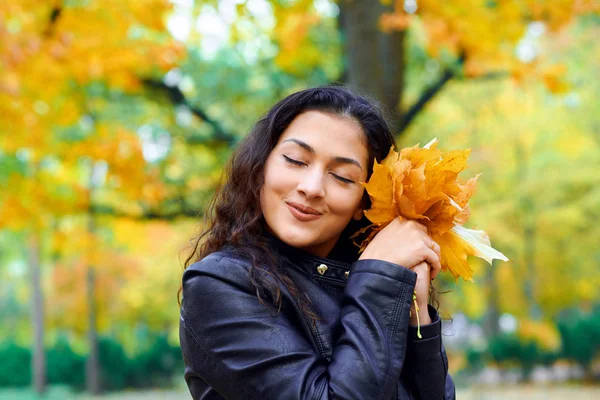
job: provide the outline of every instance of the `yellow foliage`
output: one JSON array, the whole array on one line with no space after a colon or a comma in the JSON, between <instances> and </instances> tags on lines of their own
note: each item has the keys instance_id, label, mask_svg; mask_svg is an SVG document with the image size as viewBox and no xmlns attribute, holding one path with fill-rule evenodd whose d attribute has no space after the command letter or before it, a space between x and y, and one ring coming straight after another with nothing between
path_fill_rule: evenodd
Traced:
<instances>
[{"instance_id":1,"label":"yellow foliage","mask_svg":"<svg viewBox=\"0 0 600 400\"><path fill-rule=\"evenodd\" d=\"M94 293L99 331L105 331L112 323L116 315L123 314L123 303L118 300L123 286L127 281L139 278L139 262L130 254L124 255L120 248L122 243L109 243L103 238L87 230L87 221L83 220L76 222L85 222L66 225L56 232L53 239L53 250L61 253L61 261L55 265L51 273L51 287L47 290L48 320L50 324L63 328L69 328L82 335L87 329L87 319L81 317L89 314L87 298L88 292L88 271L93 270L95 280ZM77 240L71 239L77 236ZM135 239L134 235L130 240Z\"/></svg>"},{"instance_id":2,"label":"yellow foliage","mask_svg":"<svg viewBox=\"0 0 600 400\"><path fill-rule=\"evenodd\" d=\"M177 303L174 296L179 288L182 268L176 266L184 263L182 251L188 244L189 234L197 223L193 221L176 221L172 223L162 222L137 222L120 219L113 222L113 226L117 241L125 246L129 255L140 261L136 271L137 277L124 280L118 295L119 301L122 305L121 311L125 319L132 321L143 320L151 326L160 329L164 328L164 320L170 320L173 313L177 313ZM138 279L141 275L145 279ZM178 263L176 258L180 255Z\"/></svg>"},{"instance_id":3,"label":"yellow foliage","mask_svg":"<svg viewBox=\"0 0 600 400\"><path fill-rule=\"evenodd\" d=\"M416 15L409 15L404 11L404 1L395 1L393 12L383 14L380 19L380 27L385 32L407 29L413 20L418 16L422 22L428 36L428 50L434 57L438 57L442 49L446 49L455 55L464 57L464 71L466 75L472 77L499 70L510 70L517 79L522 79L521 73L525 72L527 68L514 55L514 46L525 34L529 21L543 22L552 31L556 31L568 24L577 15L598 12L600 4L597 0L563 0L551 1L529 0L524 2L506 1L487 2L478 0L463 0L448 2L442 2L434 0L418 0ZM561 75L550 67L550 71L536 72L553 93L562 93L567 89Z\"/></svg>"},{"instance_id":4,"label":"yellow foliage","mask_svg":"<svg viewBox=\"0 0 600 400\"><path fill-rule=\"evenodd\" d=\"M11 132L17 133L7 145L8 150L22 147L33 147L42 148L48 146L49 130L57 126L68 126L79 119L87 105L74 101L82 99L79 86L102 79L108 86L134 92L140 88L140 79L150 75L154 70L168 71L183 54L182 47L166 35L164 21L172 5L166 0L123 1L119 0L89 1L83 6L67 6L58 1L7 0L0 3L0 20L8 22L0 26L0 116ZM148 40L149 35L162 36L163 40ZM136 36L131 33L136 30L141 33ZM59 10L54 18L50 17Z\"/></svg>"},{"instance_id":5,"label":"yellow foliage","mask_svg":"<svg viewBox=\"0 0 600 400\"><path fill-rule=\"evenodd\" d=\"M99 81L109 88L127 92L139 91L141 80L172 68L183 55L183 47L166 33L165 20L173 4L167 0L93 0L69 5L61 1L8 0L0 3L0 78L0 119L4 133L0 137L2 153L13 154L25 148L33 174L22 178L13 177L11 198L0 198L0 214L8 218L2 225L14 227L27 225L40 227L48 224L47 216L86 211L89 206L89 175L89 171L80 163L82 159L105 162L108 166L108 181L118 180L125 195L136 199L145 197L153 206L164 197L164 190L155 176L146 177L146 165L137 133L120 126L118 121L95 121L88 135L77 141L63 142L57 133L62 129L75 126L84 117L103 112L103 103L86 98L85 86ZM60 160L60 171L42 165L40 161L52 156Z\"/></svg>"},{"instance_id":6,"label":"yellow foliage","mask_svg":"<svg viewBox=\"0 0 600 400\"><path fill-rule=\"evenodd\" d=\"M284 6L277 3L273 4L276 21L276 25L273 31L273 35L279 46L279 51L275 59L275 63L284 70L291 73L298 74L317 65L321 59L322 55L310 40L308 40L308 34L311 28L320 22L321 18L312 6L314 0L298 0L290 6Z\"/></svg>"},{"instance_id":7,"label":"yellow foliage","mask_svg":"<svg viewBox=\"0 0 600 400\"><path fill-rule=\"evenodd\" d=\"M564 79L566 72L566 67L563 65L555 65L545 69L542 73L542 77L545 84L548 89L553 93L558 94L567 92L571 87L566 83Z\"/></svg>"},{"instance_id":8,"label":"yellow foliage","mask_svg":"<svg viewBox=\"0 0 600 400\"><path fill-rule=\"evenodd\" d=\"M520 320L517 331L517 335L525 341L532 341L537 343L540 348L549 351L554 351L560 349L561 342L559 333L554 323L542 321Z\"/></svg>"},{"instance_id":9,"label":"yellow foliage","mask_svg":"<svg viewBox=\"0 0 600 400\"><path fill-rule=\"evenodd\" d=\"M403 13L402 14L396 13L385 13L381 15L379 22L380 29L384 32L389 33L393 31L401 31L406 29L410 26L411 18L409 14Z\"/></svg>"},{"instance_id":10,"label":"yellow foliage","mask_svg":"<svg viewBox=\"0 0 600 400\"><path fill-rule=\"evenodd\" d=\"M502 288L501 295L499 298L500 309L515 315L523 315L527 313L527 311L523 306L526 302L522 289L523 288L515 283L522 281L525 277L519 275L514 265L519 263L517 261L513 262L512 261L507 263L502 263L497 266L495 280L498 287Z\"/></svg>"}]
</instances>

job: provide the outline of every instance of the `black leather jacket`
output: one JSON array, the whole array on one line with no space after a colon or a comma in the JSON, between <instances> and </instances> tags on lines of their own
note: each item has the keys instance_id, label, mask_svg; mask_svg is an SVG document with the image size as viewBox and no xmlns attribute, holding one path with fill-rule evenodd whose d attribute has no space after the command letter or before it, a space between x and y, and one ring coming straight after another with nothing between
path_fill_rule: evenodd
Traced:
<instances>
[{"instance_id":1,"label":"black leather jacket","mask_svg":"<svg viewBox=\"0 0 600 400\"><path fill-rule=\"evenodd\" d=\"M276 249L287 272L298 288L310 297L313 309L320 318L314 328L287 290L282 287L282 309L277 314L259 302L248 276L250 263L238 257L229 249L214 253L187 268L183 277L183 301L180 320L180 340L185 366L185 378L193 399L290 399L433 399L455 400L454 384L447 372L447 360L441 339L441 323L436 311L430 308L433 324L421 327L422 339L417 338L415 328L409 326L409 314L416 277L415 273L401 266L378 260L360 260L350 264L314 256L277 241Z\"/></svg>"}]
</instances>

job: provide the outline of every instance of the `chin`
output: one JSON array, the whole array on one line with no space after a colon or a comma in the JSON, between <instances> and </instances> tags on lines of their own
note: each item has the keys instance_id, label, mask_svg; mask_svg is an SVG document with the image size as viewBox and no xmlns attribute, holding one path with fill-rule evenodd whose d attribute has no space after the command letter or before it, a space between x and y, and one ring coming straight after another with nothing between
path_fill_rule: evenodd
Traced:
<instances>
[{"instance_id":1,"label":"chin","mask_svg":"<svg viewBox=\"0 0 600 400\"><path fill-rule=\"evenodd\" d=\"M308 247L315 244L318 240L318 236L313 232L300 232L293 230L284 230L286 231L276 233L280 240L289 245L298 248L303 248Z\"/></svg>"}]
</instances>

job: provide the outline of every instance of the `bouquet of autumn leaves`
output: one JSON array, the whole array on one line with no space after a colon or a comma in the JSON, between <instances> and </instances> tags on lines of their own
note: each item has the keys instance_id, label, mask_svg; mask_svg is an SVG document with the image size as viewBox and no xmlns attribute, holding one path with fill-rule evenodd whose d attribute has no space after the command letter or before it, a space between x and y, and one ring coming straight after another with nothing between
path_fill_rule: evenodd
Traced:
<instances>
[{"instance_id":1,"label":"bouquet of autumn leaves","mask_svg":"<svg viewBox=\"0 0 600 400\"><path fill-rule=\"evenodd\" d=\"M503 254L492 248L487 234L481 230L468 229L463 226L470 216L468 202L474 191L479 174L462 184L458 180L458 174L466 168L470 150L457 150L444 153L437 148L438 140L435 139L422 148L418 146L402 149L399 154L392 148L387 156L380 164L375 161L371 178L364 185L371 199L371 208L365 211L365 215L373 224L354 236L370 231L369 235L359 244L361 253L375 234L396 218L416 220L426 226L431 237L440 246L442 270L451 272L455 278L461 277L465 280L472 281L472 271L467 261L467 256L472 255L485 259L490 265L493 259L508 260Z\"/></svg>"}]
</instances>

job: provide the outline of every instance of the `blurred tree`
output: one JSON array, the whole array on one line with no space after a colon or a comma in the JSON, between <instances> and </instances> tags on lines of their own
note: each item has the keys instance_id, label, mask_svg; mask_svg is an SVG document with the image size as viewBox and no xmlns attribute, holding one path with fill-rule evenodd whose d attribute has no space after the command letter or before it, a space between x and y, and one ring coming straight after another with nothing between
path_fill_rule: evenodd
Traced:
<instances>
[{"instance_id":1,"label":"blurred tree","mask_svg":"<svg viewBox=\"0 0 600 400\"><path fill-rule=\"evenodd\" d=\"M294 1L271 1L264 7L272 9L273 21L271 25L264 23L264 19L248 16L269 15L268 11L257 12L255 3L239 3L232 25L253 22L257 25L272 27L271 41L278 47L274 57L275 64L285 73L306 78L310 71L324 71L329 80L347 82L380 100L391 117L395 129L400 135L432 99L455 77L470 78L511 75L523 79L529 76L536 76L543 80L551 91L556 93L565 91L564 68L541 60L533 47L531 38L546 30L556 32L573 21L577 15L600 11L600 1L565 0L546 2L532 0L520 2L464 0L447 4L426 0L336 0L337 8L327 1L299 0ZM343 57L343 68L338 75L332 76L333 69L327 67L332 58ZM245 30L235 27L231 36L235 47L249 38L240 33ZM323 38L327 35L340 36L344 52L340 54L338 42ZM216 2L208 0L196 2L200 8L204 9ZM331 29L331 20L337 17L338 32ZM324 44L330 51L321 54ZM410 47L417 45L418 51Z\"/></svg>"},{"instance_id":2,"label":"blurred tree","mask_svg":"<svg viewBox=\"0 0 600 400\"><path fill-rule=\"evenodd\" d=\"M0 7L0 47L0 113L3 122L0 146L3 158L12 159L13 169L4 170L11 190L0 198L0 221L4 227L29 229L32 314L35 341L32 370L34 386L40 394L45 388L45 364L43 347L44 319L39 250L41 234L54 218L70 214L93 211L92 190L85 182L96 178L90 175L103 165L123 193L138 198L145 183L145 163L137 134L105 118L104 110L107 99L141 91L144 80L169 70L181 56L183 50L165 32L165 18L170 6L167 0L82 2L48 1L4 1ZM94 310L90 307L90 346L92 353L88 367L88 389L95 393L99 391ZM88 285L91 306L94 298L94 274L90 267Z\"/></svg>"},{"instance_id":3,"label":"blurred tree","mask_svg":"<svg viewBox=\"0 0 600 400\"><path fill-rule=\"evenodd\" d=\"M536 29L548 29L554 33L574 20L576 15L600 10L600 3L596 1L565 0L546 2L532 0L524 2L463 0L442 4L438 1L424 0L381 0L377 2L366 0L340 0L340 23L346 46L348 82L368 91L380 99L391 114L396 129L400 134L453 77L473 78L502 75L535 75L547 77L548 88L554 92L564 91L563 76L564 70L554 67L550 69L546 63L539 61L536 53L520 54L517 44L523 48L528 45L525 41L529 32ZM420 29L424 34L423 41L424 48L438 73L437 79L430 84L419 89L411 104L405 92L409 65L407 32Z\"/></svg>"}]
</instances>

